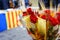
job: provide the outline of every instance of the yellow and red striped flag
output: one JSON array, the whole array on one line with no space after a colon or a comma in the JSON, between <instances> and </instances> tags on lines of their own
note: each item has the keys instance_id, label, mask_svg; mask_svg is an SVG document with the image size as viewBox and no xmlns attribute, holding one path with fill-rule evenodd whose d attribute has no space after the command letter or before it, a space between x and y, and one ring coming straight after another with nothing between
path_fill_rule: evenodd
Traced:
<instances>
[{"instance_id":1,"label":"yellow and red striped flag","mask_svg":"<svg viewBox=\"0 0 60 40\"><path fill-rule=\"evenodd\" d=\"M21 25L21 23L19 19L18 20L19 15L23 12L20 10L9 10L11 11L7 11L6 16L7 25L7 29L10 29L18 27L18 25Z\"/></svg>"}]
</instances>

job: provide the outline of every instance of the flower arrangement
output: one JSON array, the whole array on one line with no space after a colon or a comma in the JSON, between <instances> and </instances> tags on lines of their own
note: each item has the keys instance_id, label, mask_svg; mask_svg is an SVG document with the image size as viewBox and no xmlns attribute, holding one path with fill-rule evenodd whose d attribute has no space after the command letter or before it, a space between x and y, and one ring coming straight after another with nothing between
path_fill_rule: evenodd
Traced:
<instances>
[{"instance_id":1,"label":"flower arrangement","mask_svg":"<svg viewBox=\"0 0 60 40\"><path fill-rule=\"evenodd\" d=\"M48 10L44 10L43 12L45 13L43 15L38 13L38 12L34 12L31 8L28 8L25 12L23 12L23 20L24 20L26 27L27 28L28 32L33 37L33 39L35 39L35 40L55 40L56 38L58 36L56 35L58 33L58 29L59 29L59 23L60 23L60 13L56 13L56 15L54 14L55 16L53 16L51 14L52 11L48 9ZM42 15L41 17L40 15ZM53 14L53 13L52 14ZM55 17L56 16L56 17Z\"/></svg>"}]
</instances>

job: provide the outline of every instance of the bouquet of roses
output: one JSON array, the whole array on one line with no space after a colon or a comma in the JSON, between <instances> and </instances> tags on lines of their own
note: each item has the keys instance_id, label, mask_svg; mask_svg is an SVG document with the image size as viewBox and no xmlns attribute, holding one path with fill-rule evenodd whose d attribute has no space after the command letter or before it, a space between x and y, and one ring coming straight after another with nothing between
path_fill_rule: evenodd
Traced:
<instances>
[{"instance_id":1,"label":"bouquet of roses","mask_svg":"<svg viewBox=\"0 0 60 40\"><path fill-rule=\"evenodd\" d=\"M29 34L34 38L32 39L39 40L46 40L46 20L45 20L41 18L39 18L36 14L38 13L34 12L31 8L29 8L24 12L23 13L23 19L24 21Z\"/></svg>"},{"instance_id":2,"label":"bouquet of roses","mask_svg":"<svg viewBox=\"0 0 60 40\"><path fill-rule=\"evenodd\" d=\"M39 40L55 40L55 39L57 36L56 35L58 32L59 27L58 27L60 20L60 13L57 13L57 17L54 12L51 11L53 10L48 10L50 9L42 11L45 13L41 14L39 12L35 12L30 8L29 8L24 12L23 13L23 18L21 18L25 21L24 22L29 34L34 38L32 39ZM59 15L58 16L58 14L59 14ZM56 16L56 17L55 18L55 16Z\"/></svg>"}]
</instances>

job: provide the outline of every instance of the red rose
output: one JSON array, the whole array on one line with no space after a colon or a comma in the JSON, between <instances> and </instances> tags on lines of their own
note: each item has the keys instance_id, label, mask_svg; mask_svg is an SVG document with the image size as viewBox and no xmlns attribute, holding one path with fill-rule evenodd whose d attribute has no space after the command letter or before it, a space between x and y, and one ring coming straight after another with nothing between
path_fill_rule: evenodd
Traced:
<instances>
[{"instance_id":1,"label":"red rose","mask_svg":"<svg viewBox=\"0 0 60 40\"><path fill-rule=\"evenodd\" d=\"M57 12L59 13L55 13L58 15L60 15L60 12Z\"/></svg>"},{"instance_id":2,"label":"red rose","mask_svg":"<svg viewBox=\"0 0 60 40\"><path fill-rule=\"evenodd\" d=\"M52 17L53 16L49 16L49 20L52 26L54 26L58 24L59 23L57 19Z\"/></svg>"},{"instance_id":3,"label":"red rose","mask_svg":"<svg viewBox=\"0 0 60 40\"><path fill-rule=\"evenodd\" d=\"M57 16L57 18L59 22L60 25L60 16Z\"/></svg>"},{"instance_id":4,"label":"red rose","mask_svg":"<svg viewBox=\"0 0 60 40\"><path fill-rule=\"evenodd\" d=\"M28 14L34 14L34 13L31 8L28 8L27 10Z\"/></svg>"},{"instance_id":5,"label":"red rose","mask_svg":"<svg viewBox=\"0 0 60 40\"><path fill-rule=\"evenodd\" d=\"M29 15L27 13L27 12L23 12L23 16Z\"/></svg>"},{"instance_id":6,"label":"red rose","mask_svg":"<svg viewBox=\"0 0 60 40\"><path fill-rule=\"evenodd\" d=\"M40 17L46 20L46 15L43 15Z\"/></svg>"},{"instance_id":7,"label":"red rose","mask_svg":"<svg viewBox=\"0 0 60 40\"><path fill-rule=\"evenodd\" d=\"M60 12L57 13L57 18L59 22L60 25Z\"/></svg>"},{"instance_id":8,"label":"red rose","mask_svg":"<svg viewBox=\"0 0 60 40\"><path fill-rule=\"evenodd\" d=\"M28 12L32 11L32 9L30 8L28 8L27 11Z\"/></svg>"},{"instance_id":9,"label":"red rose","mask_svg":"<svg viewBox=\"0 0 60 40\"><path fill-rule=\"evenodd\" d=\"M32 23L36 23L38 19L35 15L30 15L30 19Z\"/></svg>"},{"instance_id":10,"label":"red rose","mask_svg":"<svg viewBox=\"0 0 60 40\"><path fill-rule=\"evenodd\" d=\"M44 11L46 14L50 14L50 10L48 9Z\"/></svg>"}]
</instances>

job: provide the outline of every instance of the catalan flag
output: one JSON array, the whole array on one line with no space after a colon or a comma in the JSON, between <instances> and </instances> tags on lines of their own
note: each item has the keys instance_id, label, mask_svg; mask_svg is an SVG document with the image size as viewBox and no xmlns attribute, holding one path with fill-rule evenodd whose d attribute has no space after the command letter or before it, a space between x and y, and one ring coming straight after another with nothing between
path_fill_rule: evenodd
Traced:
<instances>
[{"instance_id":1,"label":"catalan flag","mask_svg":"<svg viewBox=\"0 0 60 40\"><path fill-rule=\"evenodd\" d=\"M4 30L8 30L14 28L15 28L21 25L20 19L18 19L18 18L21 12L22 14L22 11L20 10L12 10L8 11L6 13L2 14L0 14L1 19L0 17L0 31ZM3 28L4 28L4 29L3 30Z\"/></svg>"}]
</instances>

